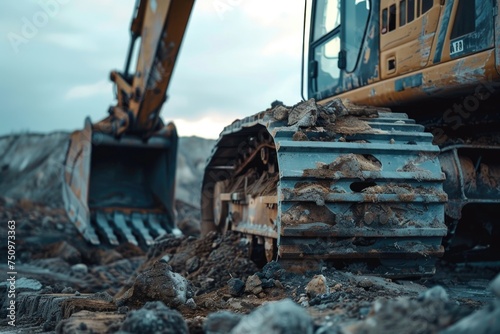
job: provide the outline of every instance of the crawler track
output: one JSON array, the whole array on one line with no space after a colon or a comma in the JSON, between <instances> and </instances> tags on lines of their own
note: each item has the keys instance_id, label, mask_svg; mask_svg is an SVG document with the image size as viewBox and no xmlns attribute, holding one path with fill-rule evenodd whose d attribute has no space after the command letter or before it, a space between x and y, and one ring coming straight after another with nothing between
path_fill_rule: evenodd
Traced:
<instances>
[{"instance_id":1,"label":"crawler track","mask_svg":"<svg viewBox=\"0 0 500 334\"><path fill-rule=\"evenodd\" d=\"M284 263L305 269L322 261L333 261L342 265L358 263L357 270L373 272L388 276L419 276L433 274L435 259L443 254L442 239L448 233L444 220L444 207L447 197L442 188L444 178L438 158L439 148L432 144L432 136L404 114L377 112L378 117L354 117L346 114L326 124L319 118L324 112L323 107L305 105L310 111L302 114L302 121L309 116L318 116L316 123L309 126L288 125L295 108L288 110L289 118L278 122L270 110L234 123L223 131L207 165L202 194L202 231L233 229L250 236L255 245L254 249L263 248L268 261L276 256Z\"/></svg>"}]
</instances>

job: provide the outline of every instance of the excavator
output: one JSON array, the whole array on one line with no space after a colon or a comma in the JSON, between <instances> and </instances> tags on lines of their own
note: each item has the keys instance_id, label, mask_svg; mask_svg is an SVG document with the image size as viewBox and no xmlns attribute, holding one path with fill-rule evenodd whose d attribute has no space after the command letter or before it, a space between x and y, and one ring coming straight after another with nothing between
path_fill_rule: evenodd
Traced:
<instances>
[{"instance_id":1,"label":"excavator","mask_svg":"<svg viewBox=\"0 0 500 334\"><path fill-rule=\"evenodd\" d=\"M391 277L420 277L434 274L436 259L445 254L456 261L486 261L500 254L500 157L499 96L500 80L500 21L499 0L313 0L305 3L302 77L304 102L288 107L276 102L267 110L235 122L224 128L208 160L202 187L202 232L234 230L250 237L253 259L267 261L278 259L284 265L301 270L318 268L328 262L355 272L369 272Z\"/></svg>"},{"instance_id":2,"label":"excavator","mask_svg":"<svg viewBox=\"0 0 500 334\"><path fill-rule=\"evenodd\" d=\"M393 277L419 277L434 274L436 260L444 254L461 261L485 260L500 253L500 226L496 213L500 207L500 143L498 102L500 83L500 20L498 0L306 0L304 10L302 81L303 102L289 107L276 100L268 109L234 122L223 129L207 161L201 191L201 233L237 231L249 240L252 259L258 262L277 260L291 269L304 270L317 268L327 262L358 272L368 272ZM117 85L118 102L108 118L96 124L86 121L85 129L73 134L66 161L64 187L67 213L88 241L114 244L139 239L139 243L151 243L151 237L175 230L172 205L176 135L173 125L163 126L157 118L193 1L140 1L132 25L132 37L142 36L136 75L112 72L112 79ZM164 28L155 35L148 35L152 26ZM157 231L147 237L145 230ZM160 14L159 6L168 7Z\"/></svg>"}]
</instances>

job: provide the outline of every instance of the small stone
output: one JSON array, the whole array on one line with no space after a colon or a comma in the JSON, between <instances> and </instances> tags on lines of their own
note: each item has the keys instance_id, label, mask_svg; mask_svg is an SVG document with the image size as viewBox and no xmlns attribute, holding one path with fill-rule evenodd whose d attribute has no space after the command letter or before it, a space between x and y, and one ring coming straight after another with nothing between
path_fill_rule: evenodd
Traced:
<instances>
[{"instance_id":1,"label":"small stone","mask_svg":"<svg viewBox=\"0 0 500 334\"><path fill-rule=\"evenodd\" d=\"M228 282L229 289L229 293L233 296L236 297L240 296L244 293L245 289L245 284L241 279L237 278L231 278Z\"/></svg>"},{"instance_id":2,"label":"small stone","mask_svg":"<svg viewBox=\"0 0 500 334\"><path fill-rule=\"evenodd\" d=\"M200 261L198 257L194 256L186 261L186 271L187 269L188 273L192 273L198 269L200 265Z\"/></svg>"},{"instance_id":3,"label":"small stone","mask_svg":"<svg viewBox=\"0 0 500 334\"><path fill-rule=\"evenodd\" d=\"M186 306L193 310L196 309L197 306L193 298L189 298L186 302Z\"/></svg>"},{"instance_id":4,"label":"small stone","mask_svg":"<svg viewBox=\"0 0 500 334\"><path fill-rule=\"evenodd\" d=\"M304 132L300 131L296 131L292 137L292 140L295 141L308 141L308 137L307 136Z\"/></svg>"},{"instance_id":5,"label":"small stone","mask_svg":"<svg viewBox=\"0 0 500 334\"><path fill-rule=\"evenodd\" d=\"M70 294L74 293L74 289L70 287L65 287L61 292L61 293L66 294Z\"/></svg>"},{"instance_id":6,"label":"small stone","mask_svg":"<svg viewBox=\"0 0 500 334\"><path fill-rule=\"evenodd\" d=\"M255 274L253 275L248 277L245 286L245 290L243 291L248 292L257 295L261 292L262 292L262 282L259 277Z\"/></svg>"},{"instance_id":7,"label":"small stone","mask_svg":"<svg viewBox=\"0 0 500 334\"><path fill-rule=\"evenodd\" d=\"M284 289L284 287L282 283L278 280L274 280L274 284L276 288L283 289Z\"/></svg>"},{"instance_id":8,"label":"small stone","mask_svg":"<svg viewBox=\"0 0 500 334\"><path fill-rule=\"evenodd\" d=\"M262 282L262 288L270 288L274 287L274 280L272 279L263 279L261 280Z\"/></svg>"},{"instance_id":9,"label":"small stone","mask_svg":"<svg viewBox=\"0 0 500 334\"><path fill-rule=\"evenodd\" d=\"M288 108L287 108L282 105L279 105L272 109L273 113L273 117L277 120L280 121L285 120L288 116L288 112L289 112Z\"/></svg>"},{"instance_id":10,"label":"small stone","mask_svg":"<svg viewBox=\"0 0 500 334\"><path fill-rule=\"evenodd\" d=\"M88 327L87 326L84 322L81 322L78 327L79 327L79 329L84 331L87 330Z\"/></svg>"},{"instance_id":11,"label":"small stone","mask_svg":"<svg viewBox=\"0 0 500 334\"><path fill-rule=\"evenodd\" d=\"M298 301L299 304L303 303L304 301L308 301L308 297L304 296L301 295Z\"/></svg>"},{"instance_id":12,"label":"small stone","mask_svg":"<svg viewBox=\"0 0 500 334\"><path fill-rule=\"evenodd\" d=\"M53 223L53 218L49 216L47 216L42 219L42 223L41 224L43 228L49 228L51 223Z\"/></svg>"},{"instance_id":13,"label":"small stone","mask_svg":"<svg viewBox=\"0 0 500 334\"><path fill-rule=\"evenodd\" d=\"M307 294L310 298L314 298L315 296L320 295L327 293L329 293L329 287L327 286L326 279L324 275L320 274L321 275L315 275L312 280L308 283L305 289L305 290Z\"/></svg>"},{"instance_id":14,"label":"small stone","mask_svg":"<svg viewBox=\"0 0 500 334\"><path fill-rule=\"evenodd\" d=\"M223 334L228 333L239 323L243 316L241 315L227 311L220 311L213 313L209 314L204 323L203 328L206 334Z\"/></svg>"},{"instance_id":15,"label":"small stone","mask_svg":"<svg viewBox=\"0 0 500 334\"><path fill-rule=\"evenodd\" d=\"M288 125L296 125L299 127L310 127L315 125L317 120L318 112L316 104L314 99L308 99L310 100L295 105L289 113L288 118Z\"/></svg>"},{"instance_id":16,"label":"small stone","mask_svg":"<svg viewBox=\"0 0 500 334\"><path fill-rule=\"evenodd\" d=\"M46 286L39 292L42 294L50 294L54 293L52 286Z\"/></svg>"},{"instance_id":17,"label":"small stone","mask_svg":"<svg viewBox=\"0 0 500 334\"><path fill-rule=\"evenodd\" d=\"M331 112L338 116L344 116L349 114L349 110L346 107L343 102L340 98L336 98L331 101L330 102L326 107Z\"/></svg>"},{"instance_id":18,"label":"small stone","mask_svg":"<svg viewBox=\"0 0 500 334\"><path fill-rule=\"evenodd\" d=\"M127 306L120 306L117 311L119 312L117 313L124 314L128 313L129 309Z\"/></svg>"},{"instance_id":19,"label":"small stone","mask_svg":"<svg viewBox=\"0 0 500 334\"><path fill-rule=\"evenodd\" d=\"M215 307L216 305L214 300L208 299L204 301L203 306L208 309L216 308Z\"/></svg>"},{"instance_id":20,"label":"small stone","mask_svg":"<svg viewBox=\"0 0 500 334\"><path fill-rule=\"evenodd\" d=\"M71 268L72 272L78 274L83 274L83 275L88 273L88 268L85 264L81 263L71 266Z\"/></svg>"},{"instance_id":21,"label":"small stone","mask_svg":"<svg viewBox=\"0 0 500 334\"><path fill-rule=\"evenodd\" d=\"M358 282L358 286L364 288L364 289L368 289L372 287L374 285L373 282L366 278L364 278L359 281Z\"/></svg>"},{"instance_id":22,"label":"small stone","mask_svg":"<svg viewBox=\"0 0 500 334\"><path fill-rule=\"evenodd\" d=\"M265 292L261 292L256 296L261 299L262 299L266 297L267 296Z\"/></svg>"},{"instance_id":23,"label":"small stone","mask_svg":"<svg viewBox=\"0 0 500 334\"><path fill-rule=\"evenodd\" d=\"M441 286L438 285L420 294L419 297L420 300L437 301L448 302L449 298L447 293L445 289Z\"/></svg>"}]
</instances>

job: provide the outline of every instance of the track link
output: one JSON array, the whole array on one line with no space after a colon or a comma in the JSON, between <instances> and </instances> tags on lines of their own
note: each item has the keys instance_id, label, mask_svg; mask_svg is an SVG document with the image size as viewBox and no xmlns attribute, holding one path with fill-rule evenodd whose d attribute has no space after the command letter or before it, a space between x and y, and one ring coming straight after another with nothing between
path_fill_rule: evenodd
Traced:
<instances>
[{"instance_id":1,"label":"track link","mask_svg":"<svg viewBox=\"0 0 500 334\"><path fill-rule=\"evenodd\" d=\"M271 110L234 123L223 131L208 163L203 185L202 204L203 232L216 228L223 230L229 228L250 235L255 242L265 246L269 261L276 252L282 263L307 268L312 264L327 261L350 265L357 270L398 277L433 275L435 259L443 254L442 239L448 233L444 221L444 206L448 198L442 188L444 178L438 158L439 148L432 144L432 136L404 114L383 112L378 112L378 117L354 117L348 114L337 118L325 126L319 126L321 119L311 126L289 125L286 120L278 121L274 118L275 112ZM242 145L242 143L261 142L268 146L269 136L275 148L265 164L254 151L260 144ZM215 203L226 215L215 222L209 208ZM322 106L307 106L310 114L326 114ZM224 182L225 193L219 188L214 199L212 184ZM265 180L272 182L274 173L278 175L271 191ZM303 110L308 101L299 106L302 110L303 118L308 116ZM296 106L289 111L289 119ZM241 165L250 166L245 170ZM276 157L274 165L272 156Z\"/></svg>"}]
</instances>

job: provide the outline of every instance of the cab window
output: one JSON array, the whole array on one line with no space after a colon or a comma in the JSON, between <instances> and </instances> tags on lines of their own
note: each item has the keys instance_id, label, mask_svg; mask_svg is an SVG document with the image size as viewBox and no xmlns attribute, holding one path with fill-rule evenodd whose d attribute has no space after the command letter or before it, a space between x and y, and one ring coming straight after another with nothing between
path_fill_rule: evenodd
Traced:
<instances>
[{"instance_id":1,"label":"cab window","mask_svg":"<svg viewBox=\"0 0 500 334\"><path fill-rule=\"evenodd\" d=\"M354 1L346 1L345 4L345 39L344 37L346 56L346 71L351 72L356 68L357 62L361 49L362 44L364 37L370 10L370 4L368 0L358 0Z\"/></svg>"},{"instance_id":2,"label":"cab window","mask_svg":"<svg viewBox=\"0 0 500 334\"><path fill-rule=\"evenodd\" d=\"M340 77L340 71L338 65L338 56L341 49L340 33L341 19L341 8L340 6L341 0L319 0L314 2L314 19L312 35L312 42L310 46L311 56L311 60L309 66L309 83L310 93L314 94L338 85Z\"/></svg>"}]
</instances>

